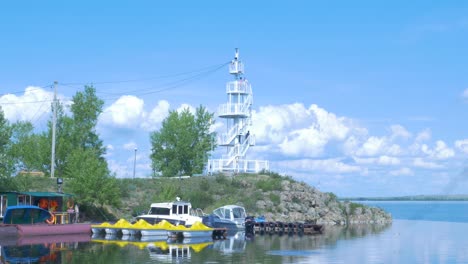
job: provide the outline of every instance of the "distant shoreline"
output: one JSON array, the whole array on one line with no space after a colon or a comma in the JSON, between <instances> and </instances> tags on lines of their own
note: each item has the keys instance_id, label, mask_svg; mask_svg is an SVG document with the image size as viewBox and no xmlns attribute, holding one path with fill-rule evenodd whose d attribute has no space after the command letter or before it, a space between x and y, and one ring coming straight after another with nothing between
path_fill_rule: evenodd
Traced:
<instances>
[{"instance_id":1,"label":"distant shoreline","mask_svg":"<svg viewBox=\"0 0 468 264\"><path fill-rule=\"evenodd\" d=\"M468 201L468 195L416 195L414 196L410 196L388 197L343 197L338 198L338 200L343 201Z\"/></svg>"}]
</instances>

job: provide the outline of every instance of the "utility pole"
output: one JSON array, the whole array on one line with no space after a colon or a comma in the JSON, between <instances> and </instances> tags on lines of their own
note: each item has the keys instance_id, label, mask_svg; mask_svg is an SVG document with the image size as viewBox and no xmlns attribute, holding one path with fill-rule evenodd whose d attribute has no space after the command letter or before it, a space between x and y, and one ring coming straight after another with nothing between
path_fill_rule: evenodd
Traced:
<instances>
[{"instance_id":1,"label":"utility pole","mask_svg":"<svg viewBox=\"0 0 468 264\"><path fill-rule=\"evenodd\" d=\"M56 98L57 90L57 81L54 81L54 96L52 106L53 115L52 120L52 140L51 159L51 178L54 178L55 160L55 146L56 128L56 121L57 115L56 117L57 107L57 102Z\"/></svg>"}]
</instances>

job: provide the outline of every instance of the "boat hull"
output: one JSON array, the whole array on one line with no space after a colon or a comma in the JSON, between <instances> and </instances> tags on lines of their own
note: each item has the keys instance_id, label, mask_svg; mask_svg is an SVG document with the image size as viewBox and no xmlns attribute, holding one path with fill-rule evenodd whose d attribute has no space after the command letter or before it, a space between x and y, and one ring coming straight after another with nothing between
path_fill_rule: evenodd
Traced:
<instances>
[{"instance_id":1,"label":"boat hull","mask_svg":"<svg viewBox=\"0 0 468 264\"><path fill-rule=\"evenodd\" d=\"M211 230L207 230L205 231L186 231L182 232L184 238L199 237L210 237L212 235L213 231Z\"/></svg>"},{"instance_id":2,"label":"boat hull","mask_svg":"<svg viewBox=\"0 0 468 264\"><path fill-rule=\"evenodd\" d=\"M140 229L122 229L122 234L125 235L135 236L139 234L140 233Z\"/></svg>"},{"instance_id":3,"label":"boat hull","mask_svg":"<svg viewBox=\"0 0 468 264\"><path fill-rule=\"evenodd\" d=\"M142 236L166 236L168 235L167 230L159 229L155 230L147 229L141 229L140 232Z\"/></svg>"},{"instance_id":4,"label":"boat hull","mask_svg":"<svg viewBox=\"0 0 468 264\"><path fill-rule=\"evenodd\" d=\"M105 228L93 228L95 227L91 228L93 234L98 234L105 233Z\"/></svg>"},{"instance_id":5,"label":"boat hull","mask_svg":"<svg viewBox=\"0 0 468 264\"><path fill-rule=\"evenodd\" d=\"M105 233L108 235L117 235L121 230L122 229L116 228L105 228Z\"/></svg>"}]
</instances>

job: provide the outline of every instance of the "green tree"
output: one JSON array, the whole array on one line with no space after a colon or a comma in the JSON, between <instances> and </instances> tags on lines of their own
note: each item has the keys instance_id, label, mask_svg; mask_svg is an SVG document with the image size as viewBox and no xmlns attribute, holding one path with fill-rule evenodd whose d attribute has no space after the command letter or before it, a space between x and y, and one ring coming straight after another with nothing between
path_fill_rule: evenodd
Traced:
<instances>
[{"instance_id":1,"label":"green tree","mask_svg":"<svg viewBox=\"0 0 468 264\"><path fill-rule=\"evenodd\" d=\"M68 178L72 178L70 181L70 186L73 192L81 203L97 205L102 206L106 204L115 206L119 206L120 200L120 189L117 181L109 172L106 161L97 157L97 153L92 149L87 149L77 148L70 153L69 160L65 172L65 176Z\"/></svg>"},{"instance_id":2,"label":"green tree","mask_svg":"<svg viewBox=\"0 0 468 264\"><path fill-rule=\"evenodd\" d=\"M60 147L59 156L63 161L63 175L68 178L72 178L71 189L78 197L82 203L101 205L107 204L112 205L118 205L120 196L120 190L115 179L110 173L107 162L104 157L106 151L102 141L97 133L95 128L97 124L98 118L101 113L104 102L96 96L96 91L94 87L86 85L84 91L76 93L72 100L71 112L72 114L71 118L61 117L61 127L59 139L59 144L64 144L64 146Z\"/></svg>"},{"instance_id":3,"label":"green tree","mask_svg":"<svg viewBox=\"0 0 468 264\"><path fill-rule=\"evenodd\" d=\"M56 149L55 162L56 166L55 170L58 177L65 175L65 170L67 170L68 160L73 150L79 148L83 150L91 149L94 150L95 157L104 161L104 155L106 151L102 141L97 133L95 128L97 124L98 118L102 111L104 101L97 97L95 88L92 86L85 86L83 91L77 92L72 99L72 103L70 108L71 116L65 115L63 104L58 104L56 110L57 115L56 124ZM52 122L49 122L49 131L47 134L49 145L51 147L52 133ZM48 158L50 160L50 151L46 154ZM50 171L50 161L47 169ZM68 176L73 176L68 174Z\"/></svg>"},{"instance_id":4,"label":"green tree","mask_svg":"<svg viewBox=\"0 0 468 264\"><path fill-rule=\"evenodd\" d=\"M161 130L150 133L150 138L152 149L150 157L152 161L152 167L154 171L160 172L163 176L167 177L179 175L192 175L197 173L201 173L210 153L211 148L214 147L214 143L215 134L209 130L214 114L207 112L203 106L199 106L196 110L195 116L188 109L184 109L182 112L170 111L168 116L162 123Z\"/></svg>"},{"instance_id":5,"label":"green tree","mask_svg":"<svg viewBox=\"0 0 468 264\"><path fill-rule=\"evenodd\" d=\"M50 146L45 137L39 134L33 134L34 127L30 122L18 121L12 125L12 145L10 150L10 154L15 161L15 166L17 171L22 170L31 171L35 170L44 172L47 171L45 164L50 163L50 158L47 160L46 152L50 152Z\"/></svg>"},{"instance_id":6,"label":"green tree","mask_svg":"<svg viewBox=\"0 0 468 264\"><path fill-rule=\"evenodd\" d=\"M0 107L0 191L10 190L14 189L14 180L12 177L14 170L14 161L10 155L11 147L11 142L12 130L11 126L6 118L5 118L3 110Z\"/></svg>"},{"instance_id":7,"label":"green tree","mask_svg":"<svg viewBox=\"0 0 468 264\"><path fill-rule=\"evenodd\" d=\"M97 157L103 157L106 151L102 141L99 137L95 129L99 116L102 112L104 101L100 99L96 96L96 89L92 86L85 86L84 92L78 92L73 98L73 103L71 106L71 111L73 115L73 130L72 139L74 147L80 147L84 149L95 149Z\"/></svg>"}]
</instances>

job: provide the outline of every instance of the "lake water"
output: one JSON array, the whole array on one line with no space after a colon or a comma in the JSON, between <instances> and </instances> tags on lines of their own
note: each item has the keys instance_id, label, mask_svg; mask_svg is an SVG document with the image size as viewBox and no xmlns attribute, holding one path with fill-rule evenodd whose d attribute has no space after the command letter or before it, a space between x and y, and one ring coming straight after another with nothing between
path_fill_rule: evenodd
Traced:
<instances>
[{"instance_id":1,"label":"lake water","mask_svg":"<svg viewBox=\"0 0 468 264\"><path fill-rule=\"evenodd\" d=\"M1 249L0 263L209 263L468 263L468 202L365 202L383 208L392 213L395 221L389 226L353 226L345 228L327 227L323 235L257 235L251 238L239 232L225 240L214 241L210 239L184 240L180 241L164 240L148 241L134 240L130 237L117 238L113 237L57 237L29 239L25 238L15 241L0 239Z\"/></svg>"}]
</instances>

